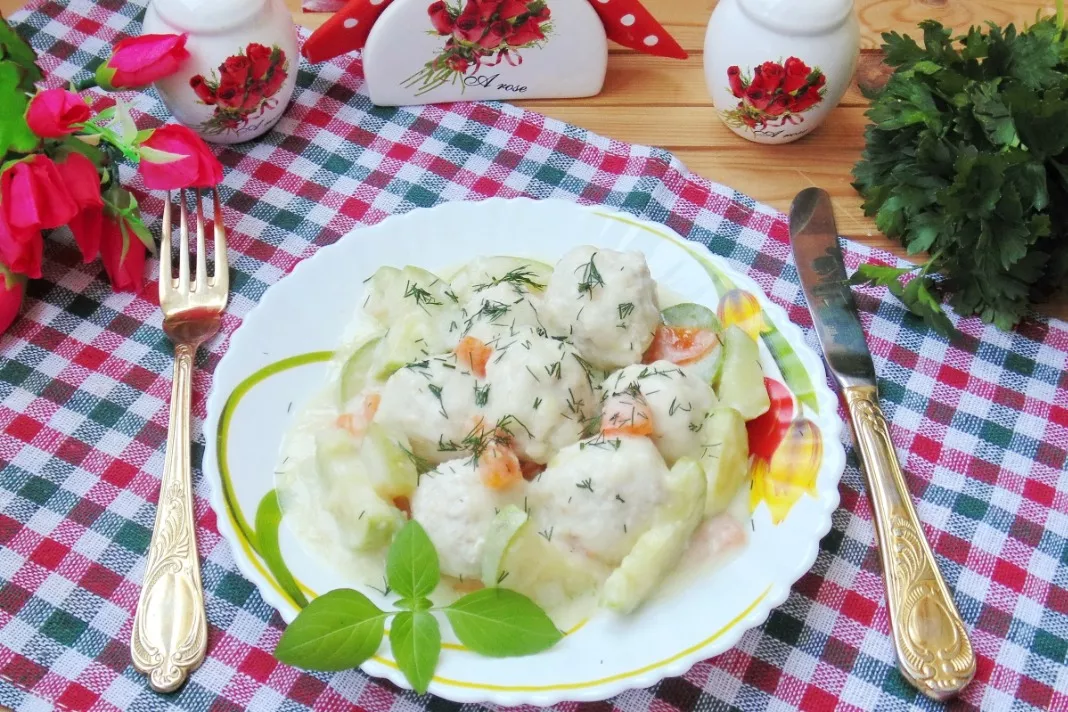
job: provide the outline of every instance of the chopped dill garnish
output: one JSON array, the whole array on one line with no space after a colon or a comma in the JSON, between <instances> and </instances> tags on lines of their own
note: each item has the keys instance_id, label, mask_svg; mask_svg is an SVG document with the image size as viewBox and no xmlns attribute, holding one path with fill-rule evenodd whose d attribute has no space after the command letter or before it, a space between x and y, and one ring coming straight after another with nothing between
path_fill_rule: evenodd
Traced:
<instances>
[{"instance_id":1,"label":"chopped dill garnish","mask_svg":"<svg viewBox=\"0 0 1068 712\"><path fill-rule=\"evenodd\" d=\"M623 499L618 493L615 495L615 499L620 502L623 503L625 503L625 499Z\"/></svg>"},{"instance_id":2,"label":"chopped dill garnish","mask_svg":"<svg viewBox=\"0 0 1068 712\"><path fill-rule=\"evenodd\" d=\"M537 397L534 399L533 406L533 410L537 410L543 401L541 397Z\"/></svg>"},{"instance_id":3,"label":"chopped dill garnish","mask_svg":"<svg viewBox=\"0 0 1068 712\"><path fill-rule=\"evenodd\" d=\"M413 298L415 303L429 313L429 311L425 308L429 305L440 305L443 303L435 297L428 291L420 287L414 282L408 281L404 295L405 298Z\"/></svg>"},{"instance_id":4,"label":"chopped dill garnish","mask_svg":"<svg viewBox=\"0 0 1068 712\"><path fill-rule=\"evenodd\" d=\"M478 407L484 407L488 402L491 384L488 383L481 387L476 383L474 387L474 395L475 405Z\"/></svg>"},{"instance_id":5,"label":"chopped dill garnish","mask_svg":"<svg viewBox=\"0 0 1068 712\"><path fill-rule=\"evenodd\" d=\"M555 528L551 527L547 530L543 530L538 532L542 537L546 539L546 541L551 541L554 529Z\"/></svg>"},{"instance_id":6,"label":"chopped dill garnish","mask_svg":"<svg viewBox=\"0 0 1068 712\"><path fill-rule=\"evenodd\" d=\"M562 362L558 361L550 365L544 367L546 371L550 378L555 376L558 380L561 379L561 372Z\"/></svg>"},{"instance_id":7,"label":"chopped dill garnish","mask_svg":"<svg viewBox=\"0 0 1068 712\"><path fill-rule=\"evenodd\" d=\"M582 481L576 485L579 489L583 489L587 490L592 493L594 492L592 485L592 478L587 478Z\"/></svg>"},{"instance_id":8,"label":"chopped dill garnish","mask_svg":"<svg viewBox=\"0 0 1068 712\"><path fill-rule=\"evenodd\" d=\"M442 387L432 383L428 384L428 388L439 402L441 415L445 418L449 417L445 408L442 396Z\"/></svg>"},{"instance_id":9,"label":"chopped dill garnish","mask_svg":"<svg viewBox=\"0 0 1068 712\"><path fill-rule=\"evenodd\" d=\"M566 400L566 404L569 412L573 414L579 414L584 406L584 401L576 399L570 386L568 389L568 397Z\"/></svg>"},{"instance_id":10,"label":"chopped dill garnish","mask_svg":"<svg viewBox=\"0 0 1068 712\"><path fill-rule=\"evenodd\" d=\"M582 368L583 368L587 381L591 388L595 388L594 379L594 367L590 363L577 353L573 353L572 355Z\"/></svg>"},{"instance_id":11,"label":"chopped dill garnish","mask_svg":"<svg viewBox=\"0 0 1068 712\"><path fill-rule=\"evenodd\" d=\"M625 319L632 314L635 308L634 303L622 303L618 304L618 311L620 321L625 320Z\"/></svg>"},{"instance_id":12,"label":"chopped dill garnish","mask_svg":"<svg viewBox=\"0 0 1068 712\"><path fill-rule=\"evenodd\" d=\"M699 423L690 422L689 427L690 431L695 433L700 432L703 428L705 423L702 421Z\"/></svg>"},{"instance_id":13,"label":"chopped dill garnish","mask_svg":"<svg viewBox=\"0 0 1068 712\"><path fill-rule=\"evenodd\" d=\"M445 289L444 293L451 301L458 304L458 298L456 294L450 289Z\"/></svg>"},{"instance_id":14,"label":"chopped dill garnish","mask_svg":"<svg viewBox=\"0 0 1068 712\"><path fill-rule=\"evenodd\" d=\"M429 367L429 358L421 361L412 362L405 365L404 368L409 369L425 369Z\"/></svg>"},{"instance_id":15,"label":"chopped dill garnish","mask_svg":"<svg viewBox=\"0 0 1068 712\"><path fill-rule=\"evenodd\" d=\"M592 292L595 287L603 287L605 283L600 273L595 264L594 259L597 253L594 253L587 262L575 270L582 270L581 280L578 285L578 291L580 296L585 295L592 297Z\"/></svg>"},{"instance_id":16,"label":"chopped dill garnish","mask_svg":"<svg viewBox=\"0 0 1068 712\"><path fill-rule=\"evenodd\" d=\"M496 582L499 586L509 575L509 572L506 570L502 570L498 576Z\"/></svg>"},{"instance_id":17,"label":"chopped dill garnish","mask_svg":"<svg viewBox=\"0 0 1068 712\"><path fill-rule=\"evenodd\" d=\"M678 403L676 398L673 398L672 402L669 407L669 416L673 416L676 412L680 411L685 412L690 412L692 409L692 403L689 403L685 406L683 406L679 403Z\"/></svg>"},{"instance_id":18,"label":"chopped dill garnish","mask_svg":"<svg viewBox=\"0 0 1068 712\"><path fill-rule=\"evenodd\" d=\"M418 474L422 474L433 469L433 464L427 459L417 455L411 450L398 442L398 445L415 467Z\"/></svg>"},{"instance_id":19,"label":"chopped dill garnish","mask_svg":"<svg viewBox=\"0 0 1068 712\"><path fill-rule=\"evenodd\" d=\"M527 287L527 291L532 290L541 291L547 286L532 279L537 274L525 266L515 268L499 278L491 278L490 282L474 285L473 289L477 293L501 284L507 284L513 288L518 295L522 295L524 291L523 287Z\"/></svg>"},{"instance_id":20,"label":"chopped dill garnish","mask_svg":"<svg viewBox=\"0 0 1068 712\"><path fill-rule=\"evenodd\" d=\"M531 375L533 377L535 381L540 383L540 380L533 370L529 367L531 366L526 366L526 368Z\"/></svg>"}]
</instances>

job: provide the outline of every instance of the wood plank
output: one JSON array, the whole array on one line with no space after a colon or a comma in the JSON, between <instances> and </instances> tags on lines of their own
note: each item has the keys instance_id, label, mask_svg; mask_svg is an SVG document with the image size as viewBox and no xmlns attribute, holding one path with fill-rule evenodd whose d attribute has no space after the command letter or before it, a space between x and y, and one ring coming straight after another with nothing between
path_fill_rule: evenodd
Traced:
<instances>
[{"instance_id":1,"label":"wood plank","mask_svg":"<svg viewBox=\"0 0 1068 712\"><path fill-rule=\"evenodd\" d=\"M707 86L701 57L692 56L686 61L630 53L610 55L605 85L600 95L579 100L570 99L528 100L522 104L538 111L543 106L582 104L589 106L672 106L711 107L711 99ZM866 106L867 102L854 81L841 102L842 106ZM878 65L880 60L877 55L871 55L871 61Z\"/></svg>"}]
</instances>

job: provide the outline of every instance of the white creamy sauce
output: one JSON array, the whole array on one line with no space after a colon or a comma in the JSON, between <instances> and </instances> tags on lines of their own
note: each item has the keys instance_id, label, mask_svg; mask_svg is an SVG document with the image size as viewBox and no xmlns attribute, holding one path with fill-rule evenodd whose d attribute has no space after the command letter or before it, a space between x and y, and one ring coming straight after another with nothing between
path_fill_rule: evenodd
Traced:
<instances>
[{"instance_id":1,"label":"white creamy sauce","mask_svg":"<svg viewBox=\"0 0 1068 712\"><path fill-rule=\"evenodd\" d=\"M600 273L605 287L583 306L569 292L590 275L581 271L589 254L572 255L576 282L563 290L552 283L544 294L528 293L503 283L474 293L471 284L455 285L466 308L477 312L461 329L446 329L453 345L468 333L496 347L485 369L489 392L475 399L481 381L453 355L431 354L426 369L402 368L374 390L382 397L373 421L405 433L415 456L438 468L421 478L411 508L436 543L445 577L434 597L441 605L476 587L485 529L497 510L509 504L529 508L532 523L557 544L586 556L601 582L647 528L661 497L659 479L674 459L700 444L687 427L698 415L688 410L678 414L681 430L659 432L652 438L636 437L616 449L578 448L584 425L600 413L603 389L590 387L589 361L613 371L637 362L650 343L660 309L687 301L649 278L647 267L627 253L605 254L599 250L595 264L615 274ZM316 462L316 433L335 426L344 411L357 409L358 402L339 403L344 362L358 347L383 329L358 308L320 388L295 414L280 449L276 483L286 522L308 555L351 581L381 587L386 547L365 553L347 545L347 528L360 507L343 483L320 475ZM524 460L549 465L548 475L501 492L482 487L469 453L439 449L440 441L461 441L478 422L496 423L511 416L523 425L509 425L516 453ZM701 522L680 562L658 588L653 597L665 596L721 565L740 549L749 534L748 488L743 486L725 513ZM695 412L716 404L711 388L700 382L689 396L680 390L690 379L673 379L663 397L647 396L653 411L661 416L682 399ZM545 605L558 626L566 630L597 612L598 589ZM567 329L575 345L547 337L544 331ZM635 303L626 320L620 320L618 302ZM571 299L576 314L565 315L564 297ZM507 303L508 310L494 317L494 304Z\"/></svg>"}]
</instances>

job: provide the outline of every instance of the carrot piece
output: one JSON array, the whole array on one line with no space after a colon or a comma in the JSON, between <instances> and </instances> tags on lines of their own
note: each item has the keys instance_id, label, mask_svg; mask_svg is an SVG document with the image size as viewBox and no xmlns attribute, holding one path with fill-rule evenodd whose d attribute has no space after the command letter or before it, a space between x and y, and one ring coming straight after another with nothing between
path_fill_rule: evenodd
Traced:
<instances>
[{"instance_id":1,"label":"carrot piece","mask_svg":"<svg viewBox=\"0 0 1068 712\"><path fill-rule=\"evenodd\" d=\"M465 336L456 347L455 352L460 364L467 366L473 374L483 379L486 374L486 366L494 349L476 337Z\"/></svg>"},{"instance_id":2,"label":"carrot piece","mask_svg":"<svg viewBox=\"0 0 1068 712\"><path fill-rule=\"evenodd\" d=\"M348 431L358 438L363 436L374 417L380 404L381 394L373 391L364 395L360 408L357 413L347 412L341 413L336 420L336 425Z\"/></svg>"},{"instance_id":3,"label":"carrot piece","mask_svg":"<svg viewBox=\"0 0 1068 712\"><path fill-rule=\"evenodd\" d=\"M653 428L652 409L639 391L614 394L606 400L602 409L601 432L606 436L628 435L637 436L654 434Z\"/></svg>"},{"instance_id":4,"label":"carrot piece","mask_svg":"<svg viewBox=\"0 0 1068 712\"><path fill-rule=\"evenodd\" d=\"M523 475L518 457L511 449L504 445L497 443L490 443L483 451L479 457L478 470L482 484L491 489L500 490L506 489L523 479Z\"/></svg>"},{"instance_id":5,"label":"carrot piece","mask_svg":"<svg viewBox=\"0 0 1068 712\"><path fill-rule=\"evenodd\" d=\"M715 333L709 330L696 328L660 325L655 332L654 339L643 358L643 363L650 363L660 360L666 360L679 365L694 363L709 353L718 345L719 341Z\"/></svg>"}]
</instances>

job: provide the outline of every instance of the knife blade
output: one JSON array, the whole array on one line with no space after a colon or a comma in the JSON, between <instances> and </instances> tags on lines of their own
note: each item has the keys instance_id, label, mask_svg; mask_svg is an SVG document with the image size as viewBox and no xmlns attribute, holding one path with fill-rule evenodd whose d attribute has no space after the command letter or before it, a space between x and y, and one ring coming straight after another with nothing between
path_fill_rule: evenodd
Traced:
<instances>
[{"instance_id":1,"label":"knife blade","mask_svg":"<svg viewBox=\"0 0 1068 712\"><path fill-rule=\"evenodd\" d=\"M878 398L875 370L848 282L829 195L819 188L809 188L796 195L790 210L790 236L798 272L825 358L841 387L868 482L881 557L892 634L901 674L924 694L940 701L951 698L967 685L974 676L976 663L970 640L917 517Z\"/></svg>"},{"instance_id":2,"label":"knife blade","mask_svg":"<svg viewBox=\"0 0 1068 712\"><path fill-rule=\"evenodd\" d=\"M828 364L841 385L876 385L874 367L847 279L842 252L839 246L832 206L828 194L820 189L810 188L799 193L792 205L790 215L791 240L800 280L811 310L818 337Z\"/></svg>"}]
</instances>

